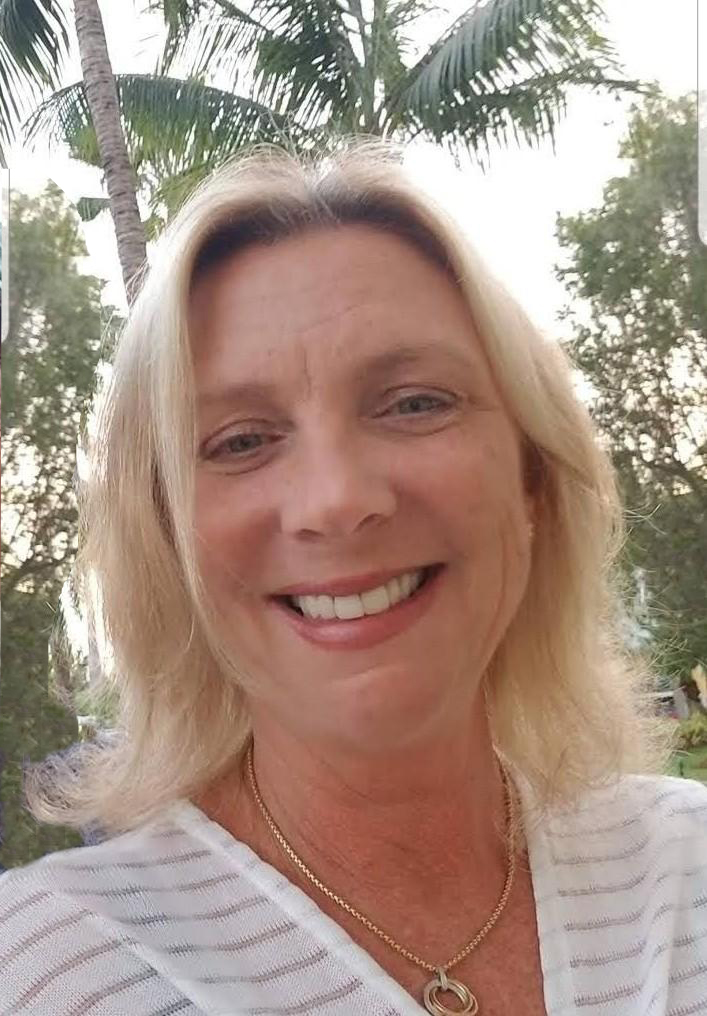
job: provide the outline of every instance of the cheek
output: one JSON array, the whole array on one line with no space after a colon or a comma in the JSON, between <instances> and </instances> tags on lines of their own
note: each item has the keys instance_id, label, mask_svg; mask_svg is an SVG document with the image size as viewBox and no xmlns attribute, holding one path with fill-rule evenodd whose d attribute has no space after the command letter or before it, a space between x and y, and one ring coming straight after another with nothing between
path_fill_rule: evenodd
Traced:
<instances>
[{"instance_id":1,"label":"cheek","mask_svg":"<svg viewBox=\"0 0 707 1016\"><path fill-rule=\"evenodd\" d=\"M471 553L494 559L527 563L529 543L527 509L519 454L514 439L500 440L495 435L493 439L461 442L455 451L450 447L435 459L434 495L431 479L427 497L435 497L441 513L446 516L449 529Z\"/></svg>"},{"instance_id":2,"label":"cheek","mask_svg":"<svg viewBox=\"0 0 707 1016\"><path fill-rule=\"evenodd\" d=\"M481 499L483 503L481 510L485 521L486 546L489 552L487 568L496 574L499 584L500 610L514 612L527 584L531 560L531 543L528 514L520 458L515 443L500 447L490 446L486 461L486 483Z\"/></svg>"},{"instance_id":3,"label":"cheek","mask_svg":"<svg viewBox=\"0 0 707 1016\"><path fill-rule=\"evenodd\" d=\"M212 611L216 633L227 655L235 665L246 688L260 685L269 672L269 650L262 618L262 604L264 541L258 534L258 517L231 477L213 474L200 477L197 473L194 508L194 519L197 554L197 564L207 600Z\"/></svg>"},{"instance_id":4,"label":"cheek","mask_svg":"<svg viewBox=\"0 0 707 1016\"><path fill-rule=\"evenodd\" d=\"M241 591L245 593L257 583L256 567L258 563L257 516L249 501L234 490L233 478L220 474L205 473L197 473L194 509L195 534L199 567L207 588L216 599L227 589L230 593Z\"/></svg>"},{"instance_id":5,"label":"cheek","mask_svg":"<svg viewBox=\"0 0 707 1016\"><path fill-rule=\"evenodd\" d=\"M200 561L207 567L210 560L218 556L215 552L223 542L228 533L228 525L229 513L225 510L226 504L218 489L218 485L212 476L197 473L194 508L194 519L195 533Z\"/></svg>"}]
</instances>

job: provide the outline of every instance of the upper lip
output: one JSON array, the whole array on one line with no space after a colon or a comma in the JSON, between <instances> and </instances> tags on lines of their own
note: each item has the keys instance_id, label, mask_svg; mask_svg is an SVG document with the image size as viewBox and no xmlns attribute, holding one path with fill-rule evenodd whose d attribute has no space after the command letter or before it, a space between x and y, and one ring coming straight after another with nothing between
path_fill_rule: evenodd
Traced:
<instances>
[{"instance_id":1,"label":"upper lip","mask_svg":"<svg viewBox=\"0 0 707 1016\"><path fill-rule=\"evenodd\" d=\"M335 596L342 596L355 594L383 585L393 578L407 573L421 570L431 566L427 565L414 565L410 567L371 572L356 576L345 577L329 580L319 583L297 583L280 589L270 595L277 596L297 596L327 594Z\"/></svg>"}]
</instances>

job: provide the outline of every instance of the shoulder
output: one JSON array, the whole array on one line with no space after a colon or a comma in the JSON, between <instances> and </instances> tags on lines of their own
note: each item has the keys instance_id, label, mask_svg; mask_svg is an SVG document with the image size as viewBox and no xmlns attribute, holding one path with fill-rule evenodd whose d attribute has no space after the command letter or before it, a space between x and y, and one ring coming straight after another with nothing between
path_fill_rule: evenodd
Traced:
<instances>
[{"instance_id":1,"label":"shoulder","mask_svg":"<svg viewBox=\"0 0 707 1016\"><path fill-rule=\"evenodd\" d=\"M549 816L540 829L542 865L548 872L554 893L576 911L590 905L593 912L618 908L626 915L641 915L639 923L650 913L672 914L674 921L691 927L699 923L701 937L707 935L707 787L695 781L670 777L625 776L610 786L586 792L573 808ZM657 924L645 928L650 937Z\"/></svg>"},{"instance_id":2,"label":"shoulder","mask_svg":"<svg viewBox=\"0 0 707 1016\"><path fill-rule=\"evenodd\" d=\"M134 877L139 871L150 884L161 879L161 888L166 886L168 877L159 861L189 852L182 829L161 823L153 823L96 845L52 853L22 868L9 869L0 878L0 1014L52 1013L56 1016L87 1011L100 1000L103 1013L132 1011L153 1012L146 1002L149 997L183 1002L181 995L174 996L145 958L130 922L121 918L127 901L131 904L139 898L133 887ZM111 1008L113 991L117 1008Z\"/></svg>"},{"instance_id":3,"label":"shoulder","mask_svg":"<svg viewBox=\"0 0 707 1016\"><path fill-rule=\"evenodd\" d=\"M533 877L541 901L539 926L541 937L570 982L555 990L571 994L585 1012L613 1003L617 1013L660 1012L707 1012L707 968L703 962L707 933L707 787L694 781L666 777L626 776L611 785L585 793L573 807L552 814L536 827L538 872Z\"/></svg>"},{"instance_id":4,"label":"shoulder","mask_svg":"<svg viewBox=\"0 0 707 1016\"><path fill-rule=\"evenodd\" d=\"M633 840L664 841L695 837L700 838L707 835L707 786L693 780L664 776L627 775L609 785L587 791L572 807L554 815L550 823L550 829L565 837L597 837L622 835Z\"/></svg>"},{"instance_id":5,"label":"shoulder","mask_svg":"<svg viewBox=\"0 0 707 1016\"><path fill-rule=\"evenodd\" d=\"M0 877L0 922L6 901L14 894L44 892L70 895L70 887L74 885L81 890L109 888L115 880L118 870L137 862L142 866L148 866L164 853L168 842L175 841L182 830L172 825L167 809L165 815L133 830L95 844L49 853L25 866L7 869Z\"/></svg>"},{"instance_id":6,"label":"shoulder","mask_svg":"<svg viewBox=\"0 0 707 1016\"><path fill-rule=\"evenodd\" d=\"M573 806L553 813L545 822L545 833L554 861L566 868L580 868L582 863L629 865L660 854L664 862L680 867L688 856L702 856L706 860L701 876L707 880L707 787L697 781L663 776L635 776L623 777L611 785L587 791Z\"/></svg>"}]
</instances>

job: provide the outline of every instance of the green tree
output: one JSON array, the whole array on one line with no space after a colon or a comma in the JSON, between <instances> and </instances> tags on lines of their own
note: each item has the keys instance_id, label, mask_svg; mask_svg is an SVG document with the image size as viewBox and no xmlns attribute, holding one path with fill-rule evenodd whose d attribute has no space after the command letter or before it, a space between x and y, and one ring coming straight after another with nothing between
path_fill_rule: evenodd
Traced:
<instances>
[{"instance_id":1,"label":"green tree","mask_svg":"<svg viewBox=\"0 0 707 1016\"><path fill-rule=\"evenodd\" d=\"M57 617L62 587L69 573L76 543L77 513L74 492L77 438L86 402L93 389L103 330L109 337L113 324L106 322L100 299L102 282L79 272L77 260L86 254L76 214L69 209L59 189L51 184L37 200L13 193L10 227L12 267L8 335L3 346L2 446L2 684L0 688L0 749L4 764L0 784L4 840L1 858L4 867L24 863L44 853L80 842L72 832L38 825L22 807L21 784L23 762L38 760L78 739L76 719L52 693L49 680L48 641Z\"/></svg>"},{"instance_id":2,"label":"green tree","mask_svg":"<svg viewBox=\"0 0 707 1016\"><path fill-rule=\"evenodd\" d=\"M327 143L344 133L373 135L408 140L424 134L457 154L465 150L481 158L493 142L525 141L531 143L553 134L571 87L617 91L638 86L622 79L612 47L599 30L604 11L596 0L476 0L422 52L417 52L411 37L427 19L431 27L445 16L442 8L425 0L377 0L364 6L360 0L252 0L247 10L228 0L153 0L152 7L162 9L169 30L160 74L117 76L125 132L132 162L152 200L153 209L173 209L203 176L245 145L274 140L302 150ZM96 147L84 91L80 83L61 90L38 109L30 124L30 134L41 131L68 142L77 158L95 162ZM170 75L178 65L187 66L186 78Z\"/></svg>"},{"instance_id":3,"label":"green tree","mask_svg":"<svg viewBox=\"0 0 707 1016\"><path fill-rule=\"evenodd\" d=\"M654 94L635 109L620 154L627 162L627 174L607 182L601 207L581 215L558 219L558 236L569 261L557 271L576 301L566 314L574 333L568 347L593 391L592 411L613 455L629 511L631 526L626 565L645 569L653 628L665 648L666 669L686 675L697 661L707 662L707 611L705 605L704 563L707 557L707 250L699 239L697 207L697 114L695 96L672 100Z\"/></svg>"}]
</instances>

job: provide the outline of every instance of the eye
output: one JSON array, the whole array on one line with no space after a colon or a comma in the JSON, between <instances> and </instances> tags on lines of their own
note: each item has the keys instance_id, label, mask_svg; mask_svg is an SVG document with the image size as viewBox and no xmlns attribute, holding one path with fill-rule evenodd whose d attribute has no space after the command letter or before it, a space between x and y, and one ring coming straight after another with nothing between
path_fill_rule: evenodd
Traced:
<instances>
[{"instance_id":1,"label":"eye","mask_svg":"<svg viewBox=\"0 0 707 1016\"><path fill-rule=\"evenodd\" d=\"M417 416L426 413L443 411L451 408L451 404L450 400L434 395L427 393L414 393L403 397L397 400L388 412L389 413L397 407L409 407L400 411L396 415L410 415Z\"/></svg>"},{"instance_id":2,"label":"eye","mask_svg":"<svg viewBox=\"0 0 707 1016\"><path fill-rule=\"evenodd\" d=\"M218 460L230 457L242 458L259 451L274 440L274 436L254 431L247 431L230 434L210 449L206 450L205 457L211 460Z\"/></svg>"}]
</instances>

